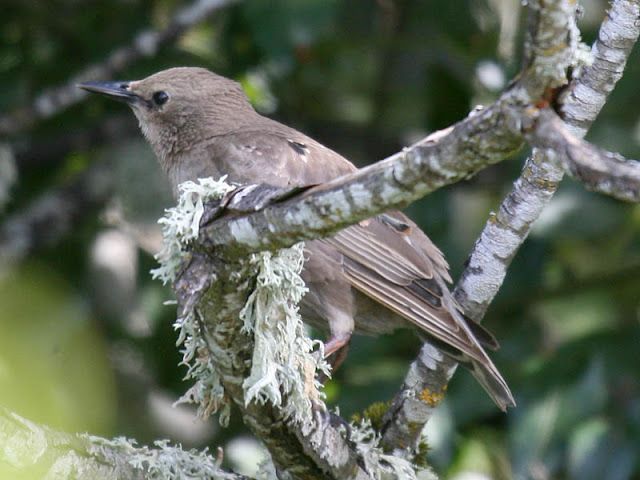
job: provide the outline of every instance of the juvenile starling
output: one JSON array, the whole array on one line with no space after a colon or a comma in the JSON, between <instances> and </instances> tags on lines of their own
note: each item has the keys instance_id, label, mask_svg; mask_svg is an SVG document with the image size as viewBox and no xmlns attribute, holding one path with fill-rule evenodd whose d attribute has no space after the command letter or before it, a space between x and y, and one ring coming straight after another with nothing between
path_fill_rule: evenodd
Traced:
<instances>
[{"instance_id":1,"label":"juvenile starling","mask_svg":"<svg viewBox=\"0 0 640 480\"><path fill-rule=\"evenodd\" d=\"M427 334L447 354L469 369L502 411L515 404L507 384L482 348L498 348L495 338L480 325L465 317L448 290L446 282L451 282L446 261L440 251L414 222L398 211L391 211L344 229L332 237L306 242L307 257L302 275L309 290L300 304L304 321L331 333L324 349L327 355L346 353L352 332L373 335L390 332L397 328L412 326ZM151 145L176 194L180 183L202 177L227 175L230 181L240 183L266 183L281 187L321 183L356 170L355 166L343 157L298 131L257 113L238 83L200 68L172 68L138 81L80 84L80 88L126 102L137 116L143 134Z\"/></svg>"}]
</instances>

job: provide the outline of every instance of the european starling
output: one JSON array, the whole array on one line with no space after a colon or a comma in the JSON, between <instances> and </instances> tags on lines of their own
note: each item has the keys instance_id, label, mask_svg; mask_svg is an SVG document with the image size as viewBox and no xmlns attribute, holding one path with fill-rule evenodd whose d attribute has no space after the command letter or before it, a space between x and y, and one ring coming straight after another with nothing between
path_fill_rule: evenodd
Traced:
<instances>
[{"instance_id":1,"label":"european starling","mask_svg":"<svg viewBox=\"0 0 640 480\"><path fill-rule=\"evenodd\" d=\"M307 258L302 275L309 289L300 305L304 321L331 333L324 352L341 357L346 353L352 333L377 334L390 332L397 328L412 326L427 334L447 354L469 369L502 411L515 404L507 384L482 348L498 348L495 338L480 325L465 316L448 290L446 282L451 282L447 264L441 252L414 222L398 211L390 211L347 228L330 237L306 242ZM265 183L282 187L321 183L356 170L355 166L343 157L300 132L257 113L238 83L201 68L172 68L138 81L80 84L80 88L126 102L137 116L143 134L151 145L176 194L180 183L202 177L219 177L226 173L230 181L241 183Z\"/></svg>"}]
</instances>

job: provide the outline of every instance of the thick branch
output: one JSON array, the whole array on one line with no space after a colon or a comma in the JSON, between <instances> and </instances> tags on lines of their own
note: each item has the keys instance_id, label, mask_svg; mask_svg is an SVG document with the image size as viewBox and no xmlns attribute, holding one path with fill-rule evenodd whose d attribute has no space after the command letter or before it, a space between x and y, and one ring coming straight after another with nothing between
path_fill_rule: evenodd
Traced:
<instances>
[{"instance_id":1,"label":"thick branch","mask_svg":"<svg viewBox=\"0 0 640 480\"><path fill-rule=\"evenodd\" d=\"M241 412L245 423L266 445L276 466L292 474L297 478L315 479L336 478L373 478L366 468L359 446L345 439L342 432L332 424L331 417L318 397L314 401L316 415L301 422L286 416L285 412L290 400L284 388L280 389L281 398L277 404L272 400L247 399L247 379L251 376L256 345L254 334L246 329L240 314L255 286L255 269L247 259L232 260L194 254L181 271L174 285L182 320L195 317L200 325L197 334L206 344L206 353L200 350L198 363L211 365L224 391L224 398L214 398L205 391L204 395L205 409L212 410L231 400ZM316 369L310 369L308 381L313 382ZM376 459L372 467L378 472L381 467ZM208 387L204 384L195 387L199 392ZM284 324L284 319L280 318L275 324Z\"/></svg>"}]
</instances>

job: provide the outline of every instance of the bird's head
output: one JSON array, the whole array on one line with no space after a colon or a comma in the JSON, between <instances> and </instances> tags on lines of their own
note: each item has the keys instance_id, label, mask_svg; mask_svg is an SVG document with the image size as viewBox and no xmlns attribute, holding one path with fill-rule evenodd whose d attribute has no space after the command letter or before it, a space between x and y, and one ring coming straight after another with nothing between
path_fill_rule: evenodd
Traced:
<instances>
[{"instance_id":1,"label":"bird's head","mask_svg":"<svg viewBox=\"0 0 640 480\"><path fill-rule=\"evenodd\" d=\"M163 163L171 154L187 151L212 137L233 131L255 113L247 97L238 83L202 68L190 67L183 67L164 70L139 81L102 82L91 82L79 84L79 88L127 103L132 109L139 121L142 131Z\"/></svg>"}]
</instances>

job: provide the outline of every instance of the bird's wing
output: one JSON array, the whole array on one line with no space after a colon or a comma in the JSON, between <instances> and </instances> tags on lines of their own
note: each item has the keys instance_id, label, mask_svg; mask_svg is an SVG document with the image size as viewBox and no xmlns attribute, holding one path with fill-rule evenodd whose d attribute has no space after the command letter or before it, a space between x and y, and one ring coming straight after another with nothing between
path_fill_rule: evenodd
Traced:
<instances>
[{"instance_id":1,"label":"bird's wing","mask_svg":"<svg viewBox=\"0 0 640 480\"><path fill-rule=\"evenodd\" d=\"M322 239L324 243L332 246L343 254L343 274L353 286L416 325L420 329L476 360L484 360L486 356L478 342L495 349L497 344L494 337L481 326L464 317L447 289L444 281L450 281L446 263L442 254L418 227L400 212L389 212L340 231L333 237Z\"/></svg>"},{"instance_id":2,"label":"bird's wing","mask_svg":"<svg viewBox=\"0 0 640 480\"><path fill-rule=\"evenodd\" d=\"M267 183L278 186L307 185L324 182L356 170L355 166L336 153L302 134L283 125L274 122L266 124L273 129L264 128L228 134L211 144L211 153L218 170L229 175L230 180L242 183Z\"/></svg>"}]
</instances>

